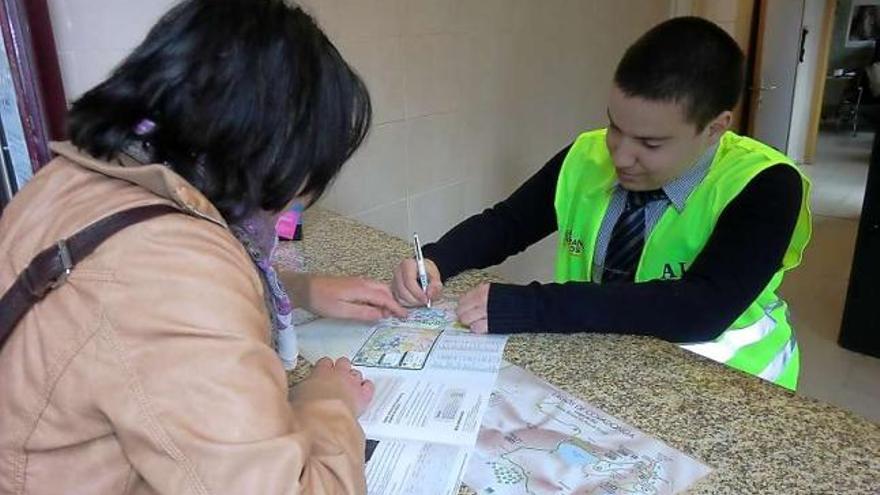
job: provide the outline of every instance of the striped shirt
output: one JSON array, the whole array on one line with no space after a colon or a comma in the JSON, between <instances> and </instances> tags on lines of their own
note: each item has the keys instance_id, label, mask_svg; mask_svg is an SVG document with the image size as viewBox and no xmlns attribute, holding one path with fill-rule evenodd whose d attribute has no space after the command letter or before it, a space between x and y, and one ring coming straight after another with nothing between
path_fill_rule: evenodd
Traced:
<instances>
[{"instance_id":1,"label":"striped shirt","mask_svg":"<svg viewBox=\"0 0 880 495\"><path fill-rule=\"evenodd\" d=\"M651 202L645 208L645 240L670 204L681 213L687 199L692 192L701 182L707 173L717 150L717 144L708 149L705 153L698 158L694 165L678 178L668 183L662 188L666 196L665 200ZM592 281L597 283L601 282L608 247L613 229L625 208L627 192L616 180L612 187L614 191L608 208L601 224L593 259Z\"/></svg>"}]
</instances>

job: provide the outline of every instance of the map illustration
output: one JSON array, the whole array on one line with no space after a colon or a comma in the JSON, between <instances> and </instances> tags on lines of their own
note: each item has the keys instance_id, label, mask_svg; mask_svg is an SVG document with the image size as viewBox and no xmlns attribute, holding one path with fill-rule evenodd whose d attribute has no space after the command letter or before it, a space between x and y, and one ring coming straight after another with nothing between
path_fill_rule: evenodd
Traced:
<instances>
[{"instance_id":1,"label":"map illustration","mask_svg":"<svg viewBox=\"0 0 880 495\"><path fill-rule=\"evenodd\" d=\"M378 326L356 354L352 362L354 366L418 370L423 369L431 350L443 331L436 329L408 326Z\"/></svg>"},{"instance_id":2,"label":"map illustration","mask_svg":"<svg viewBox=\"0 0 880 495\"><path fill-rule=\"evenodd\" d=\"M405 325L438 329L447 328L465 329L457 320L457 316L455 311L457 303L453 301L438 301L433 304L431 308L424 307L414 308L410 309L408 317L405 319L390 318L385 323L389 325Z\"/></svg>"},{"instance_id":3,"label":"map illustration","mask_svg":"<svg viewBox=\"0 0 880 495\"><path fill-rule=\"evenodd\" d=\"M501 371L484 418L477 444L464 477L464 482L481 495L545 494L660 495L679 493L710 472L708 467L548 384L517 366L508 366Z\"/></svg>"}]
</instances>

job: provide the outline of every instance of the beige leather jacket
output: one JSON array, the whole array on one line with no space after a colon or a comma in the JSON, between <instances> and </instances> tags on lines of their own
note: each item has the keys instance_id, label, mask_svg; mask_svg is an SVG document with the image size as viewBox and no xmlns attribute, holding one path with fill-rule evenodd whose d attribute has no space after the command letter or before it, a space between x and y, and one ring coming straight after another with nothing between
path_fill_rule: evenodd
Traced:
<instances>
[{"instance_id":1,"label":"beige leather jacket","mask_svg":"<svg viewBox=\"0 0 880 495\"><path fill-rule=\"evenodd\" d=\"M37 252L100 218L120 210L152 203L175 204L183 213L162 216L128 228L110 238L74 270L67 283L51 293L25 316L0 352L0 494L18 494L187 494L364 493L364 439L353 413L355 405L343 402L339 385L326 379L309 380L295 390L290 403L283 367L269 343L269 322L259 275L242 246L227 229L223 218L205 197L175 173L160 165L136 166L124 159L108 163L91 158L65 142L52 146L58 156L17 195L0 218L0 293L4 292Z\"/></svg>"}]
</instances>

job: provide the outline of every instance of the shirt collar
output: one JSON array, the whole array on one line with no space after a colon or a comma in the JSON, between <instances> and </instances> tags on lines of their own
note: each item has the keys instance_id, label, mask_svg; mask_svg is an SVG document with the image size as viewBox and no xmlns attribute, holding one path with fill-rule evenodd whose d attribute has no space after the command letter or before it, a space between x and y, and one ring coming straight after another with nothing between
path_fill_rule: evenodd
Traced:
<instances>
[{"instance_id":1,"label":"shirt collar","mask_svg":"<svg viewBox=\"0 0 880 495\"><path fill-rule=\"evenodd\" d=\"M663 186L662 188L668 199L679 212L683 210L686 200L693 191L700 183L708 172L718 147L717 143L710 147L695 161L694 165L687 169L682 175ZM615 179L612 185L612 190L622 190L619 182Z\"/></svg>"},{"instance_id":2,"label":"shirt collar","mask_svg":"<svg viewBox=\"0 0 880 495\"><path fill-rule=\"evenodd\" d=\"M697 160L694 165L677 178L663 186L663 189L670 201L679 212L684 208L686 200L703 179L707 173L716 153L718 145L716 144L706 150Z\"/></svg>"}]
</instances>

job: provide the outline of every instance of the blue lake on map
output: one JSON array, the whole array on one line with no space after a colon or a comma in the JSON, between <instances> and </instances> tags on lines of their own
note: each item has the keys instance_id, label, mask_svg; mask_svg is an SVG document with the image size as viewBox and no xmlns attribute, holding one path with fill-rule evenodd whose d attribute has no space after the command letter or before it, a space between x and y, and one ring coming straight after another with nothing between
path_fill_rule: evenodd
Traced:
<instances>
[{"instance_id":1,"label":"blue lake on map","mask_svg":"<svg viewBox=\"0 0 880 495\"><path fill-rule=\"evenodd\" d=\"M577 467L592 464L598 461L597 457L591 453L576 445L569 443L561 443L557 449L559 455L568 465Z\"/></svg>"}]
</instances>

